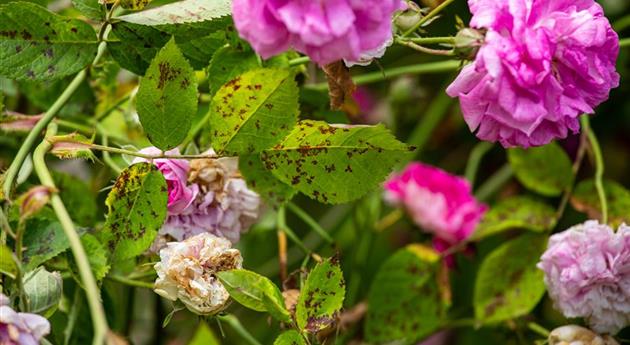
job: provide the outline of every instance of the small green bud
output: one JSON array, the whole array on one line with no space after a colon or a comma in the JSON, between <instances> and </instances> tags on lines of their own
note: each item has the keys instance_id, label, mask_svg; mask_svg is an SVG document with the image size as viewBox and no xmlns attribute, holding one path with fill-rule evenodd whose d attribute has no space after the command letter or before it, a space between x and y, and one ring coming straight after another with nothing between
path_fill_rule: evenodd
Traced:
<instances>
[{"instance_id":1,"label":"small green bud","mask_svg":"<svg viewBox=\"0 0 630 345\"><path fill-rule=\"evenodd\" d=\"M474 59L477 53L484 42L485 36L484 32L476 29L470 28L464 28L458 32L455 38L455 42L454 47L456 55L463 59L471 60Z\"/></svg>"}]
</instances>

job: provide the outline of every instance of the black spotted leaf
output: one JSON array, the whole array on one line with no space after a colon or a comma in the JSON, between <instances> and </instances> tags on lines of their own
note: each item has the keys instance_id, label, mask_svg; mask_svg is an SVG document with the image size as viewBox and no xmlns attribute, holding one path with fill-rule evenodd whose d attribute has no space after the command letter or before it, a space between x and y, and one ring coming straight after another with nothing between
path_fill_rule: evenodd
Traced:
<instances>
[{"instance_id":1,"label":"black spotted leaf","mask_svg":"<svg viewBox=\"0 0 630 345\"><path fill-rule=\"evenodd\" d=\"M368 309L365 332L366 339L372 343L386 343L390 342L413 343L435 332L444 322L446 314L446 305L441 302L437 274L440 262L438 254L431 250L419 245L410 245L394 254L382 265L372 283L368 297Z\"/></svg>"},{"instance_id":2,"label":"black spotted leaf","mask_svg":"<svg viewBox=\"0 0 630 345\"><path fill-rule=\"evenodd\" d=\"M393 168L411 154L411 148L399 141L383 126L340 126L330 125L323 122L309 120L300 122L284 140L273 147L263 151L262 159L266 168L282 181L317 201L334 204L348 202L359 198L378 186L393 169Z\"/></svg>"},{"instance_id":3,"label":"black spotted leaf","mask_svg":"<svg viewBox=\"0 0 630 345\"><path fill-rule=\"evenodd\" d=\"M210 61L207 70L210 90L210 94L214 95L225 83L252 69L260 67L257 55L250 49L239 48L228 45L217 50Z\"/></svg>"},{"instance_id":4,"label":"black spotted leaf","mask_svg":"<svg viewBox=\"0 0 630 345\"><path fill-rule=\"evenodd\" d=\"M0 76L18 80L46 80L57 79L78 72L90 63L95 57L97 50L97 38L94 29L86 23L79 20L65 18L49 11L45 8L35 4L24 2L11 2L0 6Z\"/></svg>"},{"instance_id":5,"label":"black spotted leaf","mask_svg":"<svg viewBox=\"0 0 630 345\"><path fill-rule=\"evenodd\" d=\"M212 140L212 146L217 152L234 155L257 153L279 142L291 131L297 121L298 109L298 89L293 72L287 69L257 69L243 74L228 82L220 88L213 98L209 115L209 123Z\"/></svg>"},{"instance_id":6,"label":"black spotted leaf","mask_svg":"<svg viewBox=\"0 0 630 345\"><path fill-rule=\"evenodd\" d=\"M224 271L216 274L232 298L244 306L255 311L267 312L280 321L286 322L290 322L291 316L285 307L283 297L280 291L269 279L254 272L242 269Z\"/></svg>"},{"instance_id":7,"label":"black spotted leaf","mask_svg":"<svg viewBox=\"0 0 630 345\"><path fill-rule=\"evenodd\" d=\"M269 171L265 169L260 154L250 154L239 156L239 169L249 186L255 190L260 195L272 206L283 204L291 200L297 191L277 178Z\"/></svg>"},{"instance_id":8,"label":"black spotted leaf","mask_svg":"<svg viewBox=\"0 0 630 345\"><path fill-rule=\"evenodd\" d=\"M153 60L145 76L141 80L136 98L138 115L149 140L157 147L163 150L171 149L181 143L186 137L191 126L193 117L197 112L197 83L193 70L177 46L173 39L163 47Z\"/></svg>"},{"instance_id":9,"label":"black spotted leaf","mask_svg":"<svg viewBox=\"0 0 630 345\"><path fill-rule=\"evenodd\" d=\"M545 286L543 280L543 271L535 267L545 249L547 237L543 235L527 233L498 247L487 256L482 263L476 279L473 301L476 319L483 323L494 323L518 317L529 313L543 296L545 292Z\"/></svg>"},{"instance_id":10,"label":"black spotted leaf","mask_svg":"<svg viewBox=\"0 0 630 345\"><path fill-rule=\"evenodd\" d=\"M99 239L110 251L110 261L119 262L134 258L147 250L155 238L166 217L167 209L167 186L163 176L154 165L147 163L139 163L131 166L121 172L106 200L109 211L103 230L99 234Z\"/></svg>"},{"instance_id":11,"label":"black spotted leaf","mask_svg":"<svg viewBox=\"0 0 630 345\"><path fill-rule=\"evenodd\" d=\"M25 270L33 270L38 266L60 254L69 248L69 243L61 225L54 217L54 214L48 209L44 209L44 211L37 216L27 221L26 225L27 231L25 232L23 241L26 249L24 253L24 258Z\"/></svg>"},{"instance_id":12,"label":"black spotted leaf","mask_svg":"<svg viewBox=\"0 0 630 345\"><path fill-rule=\"evenodd\" d=\"M290 331L286 331L278 336L274 342L273 345L306 345L306 343L302 335L295 330L288 330Z\"/></svg>"},{"instance_id":13,"label":"black spotted leaf","mask_svg":"<svg viewBox=\"0 0 630 345\"><path fill-rule=\"evenodd\" d=\"M556 222L556 212L552 207L545 203L534 198L523 196L518 196L502 200L492 207L484 216L482 220L478 225L471 239L478 240L506 231L514 229L523 229L538 232L542 232L552 229Z\"/></svg>"},{"instance_id":14,"label":"black spotted leaf","mask_svg":"<svg viewBox=\"0 0 630 345\"><path fill-rule=\"evenodd\" d=\"M5 245L0 245L0 273L4 274L13 279L15 279L16 275L18 272L18 267L13 255L13 253L10 248Z\"/></svg>"},{"instance_id":15,"label":"black spotted leaf","mask_svg":"<svg viewBox=\"0 0 630 345\"><path fill-rule=\"evenodd\" d=\"M572 164L568 156L559 144L553 142L545 146L526 149L516 148L508 150L508 158L516 176L521 183L527 188L535 192L545 196L558 196L562 194L564 190L573 184L574 176L572 169Z\"/></svg>"},{"instance_id":16,"label":"black spotted leaf","mask_svg":"<svg viewBox=\"0 0 630 345\"><path fill-rule=\"evenodd\" d=\"M608 210L608 221L610 225L616 228L623 223L630 224L630 191L620 184L612 180L605 180L603 184L606 195ZM601 219L601 206L599 197L595 185L594 180L586 180L579 183L576 187L571 197L571 203L576 210L586 213L592 219Z\"/></svg>"},{"instance_id":17,"label":"black spotted leaf","mask_svg":"<svg viewBox=\"0 0 630 345\"><path fill-rule=\"evenodd\" d=\"M343 305L346 290L343 275L338 262L334 257L317 264L309 274L301 290L296 307L295 317L298 327L302 330L309 333L316 333L334 323Z\"/></svg>"}]
</instances>

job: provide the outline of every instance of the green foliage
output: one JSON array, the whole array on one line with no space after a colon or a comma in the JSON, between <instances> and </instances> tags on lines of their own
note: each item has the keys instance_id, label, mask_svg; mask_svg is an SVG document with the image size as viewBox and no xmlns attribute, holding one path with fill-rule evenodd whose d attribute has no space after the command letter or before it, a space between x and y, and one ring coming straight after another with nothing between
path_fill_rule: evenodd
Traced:
<instances>
[{"instance_id":1,"label":"green foliage","mask_svg":"<svg viewBox=\"0 0 630 345\"><path fill-rule=\"evenodd\" d=\"M109 260L109 253L102 243L100 242L96 236L86 233L81 238L82 245L86 252L95 280L100 281L106 276L110 269ZM68 253L67 259L72 273L77 283L82 284L78 272L77 266L73 256Z\"/></svg>"},{"instance_id":2,"label":"green foliage","mask_svg":"<svg viewBox=\"0 0 630 345\"><path fill-rule=\"evenodd\" d=\"M104 228L98 235L100 240L110 252L110 261L114 263L132 259L146 251L150 246L164 222L167 211L167 186L163 176L154 165L147 163L140 163L130 166L121 173L109 194L106 201L109 211Z\"/></svg>"},{"instance_id":3,"label":"green foliage","mask_svg":"<svg viewBox=\"0 0 630 345\"><path fill-rule=\"evenodd\" d=\"M24 2L13 2L0 6L0 76L18 80L46 80L60 78L77 72L90 63L96 54L97 44L95 31L86 23L78 20L70 19L57 15L38 5Z\"/></svg>"},{"instance_id":4,"label":"green foliage","mask_svg":"<svg viewBox=\"0 0 630 345\"><path fill-rule=\"evenodd\" d=\"M375 126L335 126L317 121L301 121L283 141L271 148L264 150L262 158L264 164L278 179L314 199L321 202L334 204L348 202L361 197L379 185L398 163L410 155L412 150L406 145L400 142L381 125Z\"/></svg>"},{"instance_id":5,"label":"green foliage","mask_svg":"<svg viewBox=\"0 0 630 345\"><path fill-rule=\"evenodd\" d=\"M477 240L510 230L517 229L523 229L538 232L544 232L553 228L556 222L556 211L550 206L534 198L523 196L516 196L500 201L489 210L481 221L473 235L473 239Z\"/></svg>"},{"instance_id":6,"label":"green foliage","mask_svg":"<svg viewBox=\"0 0 630 345\"><path fill-rule=\"evenodd\" d=\"M235 47L228 45L217 50L212 57L208 66L207 71L211 95L215 94L219 88L229 81L250 70L260 67L258 58L252 50ZM297 99L297 91L295 91L295 96L290 96Z\"/></svg>"},{"instance_id":7,"label":"green foliage","mask_svg":"<svg viewBox=\"0 0 630 345\"><path fill-rule=\"evenodd\" d=\"M212 135L212 147L220 154L233 155L257 153L277 143L292 130L297 120L298 110L298 90L292 71L285 69L258 69L241 75L224 85L215 95L211 105L209 117L209 124Z\"/></svg>"},{"instance_id":8,"label":"green foliage","mask_svg":"<svg viewBox=\"0 0 630 345\"><path fill-rule=\"evenodd\" d=\"M165 151L177 146L185 139L192 124L192 118L197 111L197 84L193 70L173 40L171 40L161 49L152 62L145 76L141 81L136 98L138 115L149 140L157 147Z\"/></svg>"},{"instance_id":9,"label":"green foliage","mask_svg":"<svg viewBox=\"0 0 630 345\"><path fill-rule=\"evenodd\" d=\"M398 251L390 257L383 263L373 281L368 298L368 310L365 328L365 336L368 341L376 343L398 342L404 344L414 343L436 331L445 322L446 307L441 301L437 275L440 263L438 255L430 249L417 245L410 245Z\"/></svg>"},{"instance_id":10,"label":"green foliage","mask_svg":"<svg viewBox=\"0 0 630 345\"><path fill-rule=\"evenodd\" d=\"M187 345L220 345L220 342L210 328L204 322L200 322L198 327L193 337Z\"/></svg>"},{"instance_id":11,"label":"green foliage","mask_svg":"<svg viewBox=\"0 0 630 345\"><path fill-rule=\"evenodd\" d=\"M72 5L78 10L85 16L90 19L95 20L103 20L105 17L105 11L104 6L101 5L98 0L72 0Z\"/></svg>"},{"instance_id":12,"label":"green foliage","mask_svg":"<svg viewBox=\"0 0 630 345\"><path fill-rule=\"evenodd\" d=\"M517 148L508 150L508 158L517 178L527 188L542 195L549 196L558 196L573 184L574 178L571 161L565 152L557 143L554 142L545 146L526 149Z\"/></svg>"},{"instance_id":13,"label":"green foliage","mask_svg":"<svg viewBox=\"0 0 630 345\"><path fill-rule=\"evenodd\" d=\"M49 272L42 267L28 273L23 277L23 284L29 312L40 314L52 314L58 305L62 297L62 286L63 284L61 276L58 272Z\"/></svg>"},{"instance_id":14,"label":"green foliage","mask_svg":"<svg viewBox=\"0 0 630 345\"><path fill-rule=\"evenodd\" d=\"M217 273L217 276L221 281L232 298L244 306L255 311L267 312L280 321L286 322L290 322L291 317L284 304L284 300L280 291L269 279L254 272L242 269L226 271Z\"/></svg>"},{"instance_id":15,"label":"green foliage","mask_svg":"<svg viewBox=\"0 0 630 345\"><path fill-rule=\"evenodd\" d=\"M26 229L23 241L26 249L23 254L24 256L24 269L28 271L33 270L40 265L62 253L69 248L69 243L60 224L48 210L33 218L28 220L26 224Z\"/></svg>"},{"instance_id":16,"label":"green foliage","mask_svg":"<svg viewBox=\"0 0 630 345\"><path fill-rule=\"evenodd\" d=\"M298 332L294 330L284 332L274 341L273 345L306 345L306 343L303 337Z\"/></svg>"},{"instance_id":17,"label":"green foliage","mask_svg":"<svg viewBox=\"0 0 630 345\"><path fill-rule=\"evenodd\" d=\"M529 313L537 304L545 293L545 286L543 282L543 272L536 267L538 261L546 246L546 237L538 234L525 234L502 245L488 255L482 263L476 279L474 299L475 318L484 324L497 322L515 318Z\"/></svg>"},{"instance_id":18,"label":"green foliage","mask_svg":"<svg viewBox=\"0 0 630 345\"><path fill-rule=\"evenodd\" d=\"M608 222L615 228L623 223L630 224L630 191L617 182L610 180L604 180L604 188L608 205ZM594 180L586 180L579 183L573 192L571 201L573 206L578 210L586 213L592 219L601 219L601 206L599 197L596 190Z\"/></svg>"},{"instance_id":19,"label":"green foliage","mask_svg":"<svg viewBox=\"0 0 630 345\"><path fill-rule=\"evenodd\" d=\"M8 247L4 245L0 245L0 273L8 276L14 280L18 272L18 267L16 262L13 256L13 252Z\"/></svg>"},{"instance_id":20,"label":"green foliage","mask_svg":"<svg viewBox=\"0 0 630 345\"><path fill-rule=\"evenodd\" d=\"M266 169L261 158L261 154L250 154L239 156L239 168L244 177L249 185L266 200L269 204L274 205L282 204L290 200L297 192L295 189L276 178L271 172Z\"/></svg>"},{"instance_id":21,"label":"green foliage","mask_svg":"<svg viewBox=\"0 0 630 345\"><path fill-rule=\"evenodd\" d=\"M89 226L93 224L96 218L98 207L96 201L95 196L84 182L70 175L59 173L53 175L53 177L61 198L66 206L73 211L72 214L73 221L78 225L83 226Z\"/></svg>"},{"instance_id":22,"label":"green foliage","mask_svg":"<svg viewBox=\"0 0 630 345\"><path fill-rule=\"evenodd\" d=\"M295 317L297 325L301 330L310 333L316 333L334 323L337 316L343 305L346 290L343 275L337 258L331 258L318 263L308 275L300 293L296 307Z\"/></svg>"}]
</instances>

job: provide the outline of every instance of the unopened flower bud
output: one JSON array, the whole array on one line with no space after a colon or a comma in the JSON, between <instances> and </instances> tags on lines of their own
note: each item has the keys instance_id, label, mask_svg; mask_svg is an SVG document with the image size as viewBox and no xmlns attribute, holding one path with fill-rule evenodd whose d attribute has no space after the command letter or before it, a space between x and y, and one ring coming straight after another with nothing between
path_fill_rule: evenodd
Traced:
<instances>
[{"instance_id":1,"label":"unopened flower bud","mask_svg":"<svg viewBox=\"0 0 630 345\"><path fill-rule=\"evenodd\" d=\"M550 334L548 338L549 345L620 345L616 340L609 336L601 336L586 328L575 325L567 325L554 329Z\"/></svg>"},{"instance_id":2,"label":"unopened flower bud","mask_svg":"<svg viewBox=\"0 0 630 345\"><path fill-rule=\"evenodd\" d=\"M421 8L416 3L412 2L407 2L407 9L399 15L396 18L394 22L397 28L404 32L412 28L421 20L423 16L423 12Z\"/></svg>"},{"instance_id":3,"label":"unopened flower bud","mask_svg":"<svg viewBox=\"0 0 630 345\"><path fill-rule=\"evenodd\" d=\"M161 261L154 266L158 276L155 285L155 292L163 297L174 301L178 299L186 305L189 310L200 315L213 315L225 309L229 303L229 293L215 275L218 272L242 268L242 258L240 252L236 249L232 249L230 241L207 233L203 233L180 242L170 242L160 252Z\"/></svg>"},{"instance_id":4,"label":"unopened flower bud","mask_svg":"<svg viewBox=\"0 0 630 345\"><path fill-rule=\"evenodd\" d=\"M56 192L55 188L44 186L35 186L30 189L19 198L17 202L19 206L20 216L21 219L25 219L30 217L38 213L49 201L52 194Z\"/></svg>"},{"instance_id":5,"label":"unopened flower bud","mask_svg":"<svg viewBox=\"0 0 630 345\"><path fill-rule=\"evenodd\" d=\"M93 160L94 156L91 150L92 144L91 140L77 133L73 133L73 134L54 136L47 139L52 146L50 152L61 159L86 159Z\"/></svg>"},{"instance_id":6,"label":"unopened flower bud","mask_svg":"<svg viewBox=\"0 0 630 345\"><path fill-rule=\"evenodd\" d=\"M42 117L42 115L27 115L11 112L6 112L6 114L0 117L0 130L7 132L29 132L36 124Z\"/></svg>"},{"instance_id":7,"label":"unopened flower bud","mask_svg":"<svg viewBox=\"0 0 630 345\"><path fill-rule=\"evenodd\" d=\"M485 36L484 32L476 29L470 28L464 28L458 32L455 38L454 50L456 55L463 59L471 60L474 59L477 53L482 45L484 41Z\"/></svg>"}]
</instances>

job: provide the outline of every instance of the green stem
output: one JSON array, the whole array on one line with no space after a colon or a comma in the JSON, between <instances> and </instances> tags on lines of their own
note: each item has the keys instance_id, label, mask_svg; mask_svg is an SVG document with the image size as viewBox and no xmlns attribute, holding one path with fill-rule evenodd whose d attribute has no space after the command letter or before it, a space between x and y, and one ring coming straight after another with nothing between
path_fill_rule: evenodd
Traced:
<instances>
[{"instance_id":1,"label":"green stem","mask_svg":"<svg viewBox=\"0 0 630 345\"><path fill-rule=\"evenodd\" d=\"M333 244L334 242L333 238L329 235L327 231L321 227L321 225L302 209L298 206L292 203L288 203L288 208L297 216L309 226L313 230L323 238L327 243Z\"/></svg>"},{"instance_id":2,"label":"green stem","mask_svg":"<svg viewBox=\"0 0 630 345\"><path fill-rule=\"evenodd\" d=\"M15 233L13 232L6 216L1 206L0 208L0 227L3 231L5 233L9 235L14 238L16 237ZM5 245L4 241L2 244Z\"/></svg>"},{"instance_id":3,"label":"green stem","mask_svg":"<svg viewBox=\"0 0 630 345\"><path fill-rule=\"evenodd\" d=\"M491 150L494 144L488 142L482 141L477 144L473 149L470 155L466 168L465 177L473 187L475 182L476 177L481 161L487 152Z\"/></svg>"},{"instance_id":4,"label":"green stem","mask_svg":"<svg viewBox=\"0 0 630 345\"><path fill-rule=\"evenodd\" d=\"M408 41L419 44L454 44L455 42L455 37L449 36L444 37L400 37L399 39L403 41Z\"/></svg>"},{"instance_id":5,"label":"green stem","mask_svg":"<svg viewBox=\"0 0 630 345\"><path fill-rule=\"evenodd\" d=\"M297 66L308 63L311 61L309 57L307 56L301 56L303 57L296 58L289 61L289 66L294 67L292 66Z\"/></svg>"},{"instance_id":6,"label":"green stem","mask_svg":"<svg viewBox=\"0 0 630 345\"><path fill-rule=\"evenodd\" d=\"M144 288L152 290L154 289L154 284L155 283L136 280L121 276L115 275L108 275L107 279L115 282L130 286Z\"/></svg>"},{"instance_id":7,"label":"green stem","mask_svg":"<svg viewBox=\"0 0 630 345\"><path fill-rule=\"evenodd\" d=\"M513 175L513 171L510 165L506 164L493 175L481 186L480 186L475 195L478 199L483 201L486 200L493 195L506 183L511 179Z\"/></svg>"},{"instance_id":8,"label":"green stem","mask_svg":"<svg viewBox=\"0 0 630 345\"><path fill-rule=\"evenodd\" d=\"M108 151L103 151L103 159L106 164L117 174L120 174L123 170L111 157ZM102 134L102 142L103 146L108 146L108 137L106 134ZM102 125L98 124L97 125L98 129L102 128Z\"/></svg>"},{"instance_id":9,"label":"green stem","mask_svg":"<svg viewBox=\"0 0 630 345\"><path fill-rule=\"evenodd\" d=\"M81 292L79 288L75 288L73 300L66 325L66 326L63 332L64 336L64 345L69 345L71 337L73 333L76 323L78 319L79 312L81 308L82 300Z\"/></svg>"},{"instance_id":10,"label":"green stem","mask_svg":"<svg viewBox=\"0 0 630 345\"><path fill-rule=\"evenodd\" d=\"M443 3L436 7L425 16L420 19L413 27L406 31L403 35L403 37L406 37L418 30L420 27L438 14L445 8L453 2L455 0L447 0L443 2Z\"/></svg>"},{"instance_id":11,"label":"green stem","mask_svg":"<svg viewBox=\"0 0 630 345\"><path fill-rule=\"evenodd\" d=\"M70 244L70 247L78 267L80 277L85 288L94 328L94 334L93 345L102 345L108 330L108 326L103 306L101 302L100 291L91 270L88 258L72 220L59 195L55 193L51 197L51 203L54 211ZM43 185L51 188L56 189L53 179L45 163L45 155L51 147L50 143L46 139L34 150L33 160L35 171ZM57 129L56 124L51 123L46 136L55 135Z\"/></svg>"},{"instance_id":12,"label":"green stem","mask_svg":"<svg viewBox=\"0 0 630 345\"><path fill-rule=\"evenodd\" d=\"M432 55L443 56L455 56L454 50L444 50L428 48L407 40L401 39L396 39L395 42L400 45L410 48L419 52L428 54Z\"/></svg>"},{"instance_id":13,"label":"green stem","mask_svg":"<svg viewBox=\"0 0 630 345\"><path fill-rule=\"evenodd\" d=\"M603 179L605 167L604 165L602 152L597 138L590 125L590 119L588 115L583 115L581 118L582 129L587 132L589 141L594 155L596 168L595 177L595 186L599 197L601 208L601 221L603 224L607 224L608 218L608 208L606 194L603 183Z\"/></svg>"},{"instance_id":14,"label":"green stem","mask_svg":"<svg viewBox=\"0 0 630 345\"><path fill-rule=\"evenodd\" d=\"M529 322L527 325L528 328L539 335L543 336L544 338L548 338L550 333L549 330L548 330L542 326L534 322Z\"/></svg>"},{"instance_id":15,"label":"green stem","mask_svg":"<svg viewBox=\"0 0 630 345\"><path fill-rule=\"evenodd\" d=\"M145 154L139 152L96 144L90 145L90 149L113 153L122 154L143 158L148 160L157 159L213 159L218 157L215 155L204 154L196 155L175 155L161 154L157 155Z\"/></svg>"},{"instance_id":16,"label":"green stem","mask_svg":"<svg viewBox=\"0 0 630 345\"><path fill-rule=\"evenodd\" d=\"M20 309L25 312L29 310L29 304L24 291L23 279L24 275L22 264L23 262L23 238L25 230L25 220L20 219L18 225L17 232L16 230L15 250L17 261L20 265L18 268L15 281L18 289L20 302Z\"/></svg>"},{"instance_id":17,"label":"green stem","mask_svg":"<svg viewBox=\"0 0 630 345\"><path fill-rule=\"evenodd\" d=\"M613 23L612 25L615 31L619 33L628 28L630 28L630 14L626 16L621 18Z\"/></svg>"},{"instance_id":18,"label":"green stem","mask_svg":"<svg viewBox=\"0 0 630 345\"><path fill-rule=\"evenodd\" d=\"M630 47L630 38L624 38L619 41L620 48Z\"/></svg>"},{"instance_id":19,"label":"green stem","mask_svg":"<svg viewBox=\"0 0 630 345\"><path fill-rule=\"evenodd\" d=\"M426 143L430 138L434 130L446 115L449 109L453 103L453 99L448 96L445 92L439 92L438 94L430 104L424 113L422 118L412 132L407 140L408 144L416 147L415 155L411 158L415 158L419 157Z\"/></svg>"},{"instance_id":20,"label":"green stem","mask_svg":"<svg viewBox=\"0 0 630 345\"><path fill-rule=\"evenodd\" d=\"M218 319L226 323L250 345L263 345L259 342L245 329L236 316L229 314L227 315L223 315L217 316Z\"/></svg>"},{"instance_id":21,"label":"green stem","mask_svg":"<svg viewBox=\"0 0 630 345\"><path fill-rule=\"evenodd\" d=\"M461 63L455 60L446 60L448 61L443 61L419 64L388 69L381 71L369 73L357 76L352 79L356 85L362 85L387 80L403 75L412 75L447 72L454 71L460 67ZM316 84L310 84L305 86L306 88L319 91L324 91L328 89L328 83L318 83Z\"/></svg>"},{"instance_id":22,"label":"green stem","mask_svg":"<svg viewBox=\"0 0 630 345\"><path fill-rule=\"evenodd\" d=\"M279 207L277 215L277 224L278 230L286 234L286 236L290 238L305 254L310 255L311 251L288 226L286 223L286 212L285 207Z\"/></svg>"}]
</instances>

